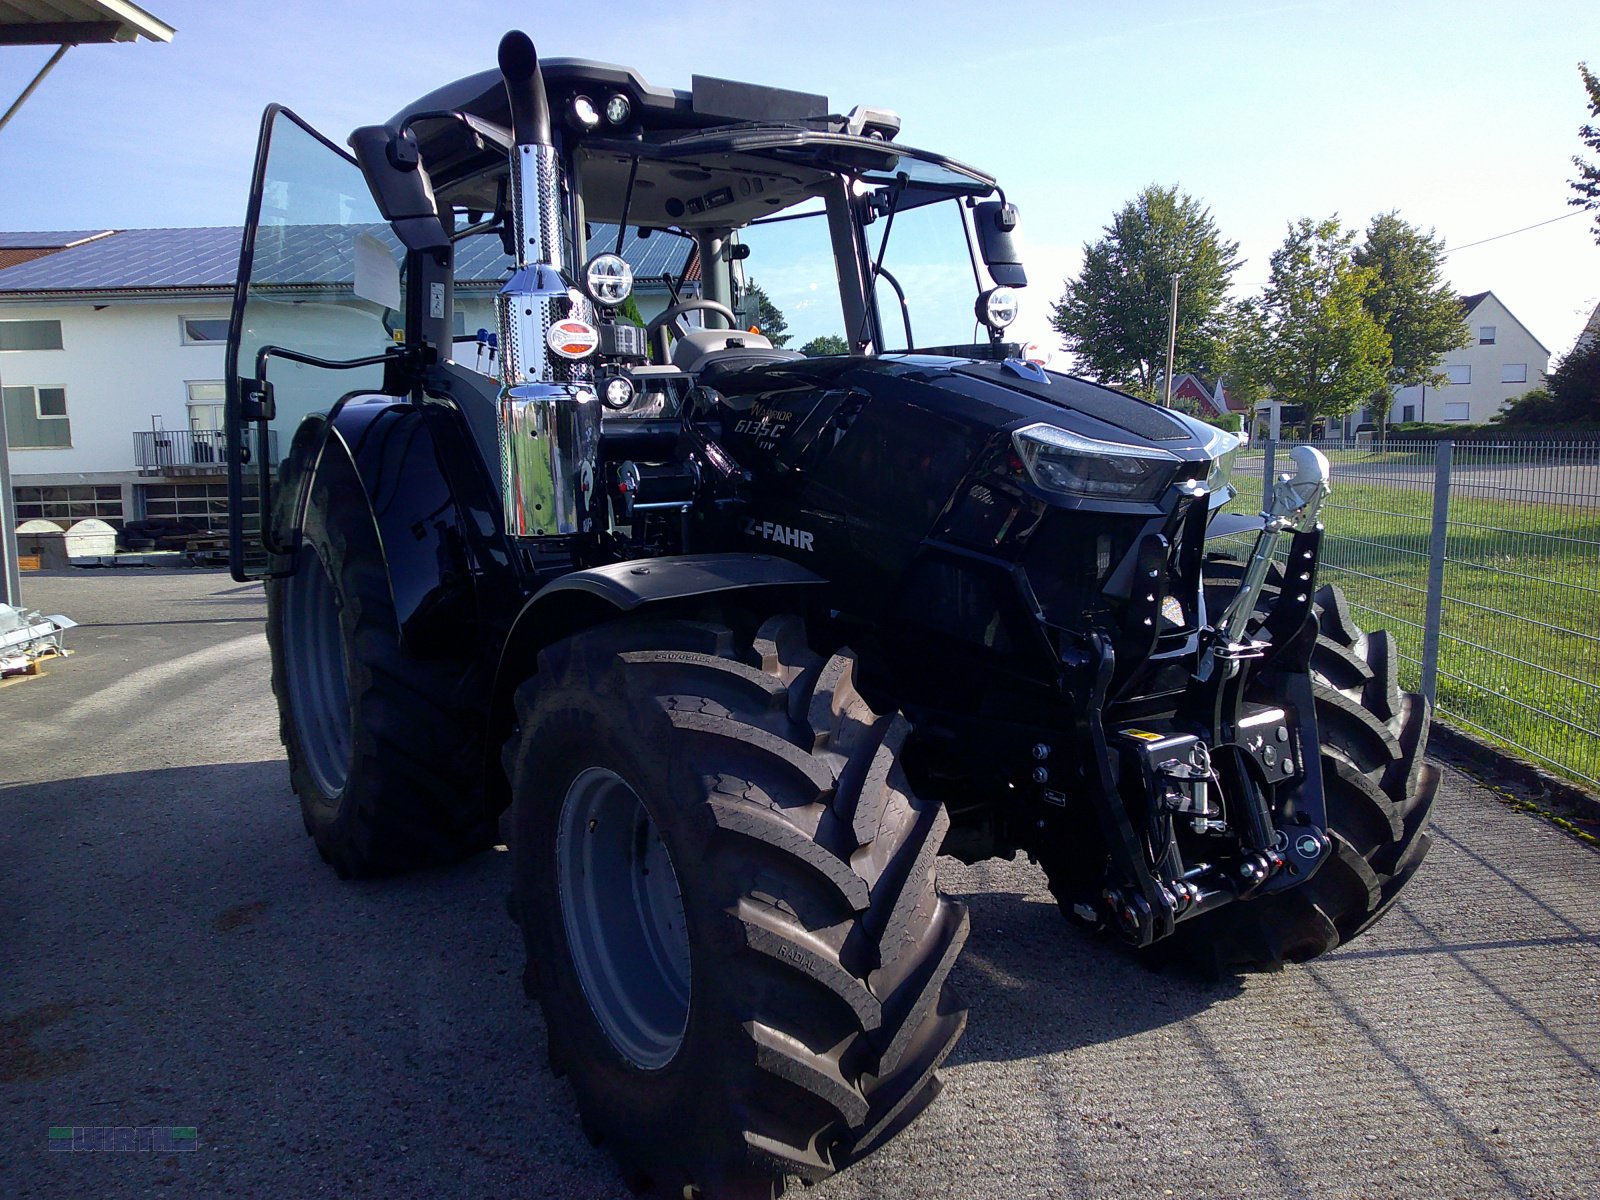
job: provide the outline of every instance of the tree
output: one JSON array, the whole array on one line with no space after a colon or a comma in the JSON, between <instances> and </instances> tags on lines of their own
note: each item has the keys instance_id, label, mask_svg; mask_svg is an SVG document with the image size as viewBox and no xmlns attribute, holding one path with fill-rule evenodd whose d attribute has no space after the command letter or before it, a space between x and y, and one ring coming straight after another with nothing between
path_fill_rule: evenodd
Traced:
<instances>
[{"instance_id":1,"label":"tree","mask_svg":"<svg viewBox=\"0 0 1600 1200\"><path fill-rule=\"evenodd\" d=\"M1574 156L1572 161L1579 171L1578 178L1569 182L1577 196L1568 200L1571 206L1593 210L1600 214L1600 162L1588 162L1581 156ZM1600 78L1589 70L1586 63L1579 62L1579 71L1587 93L1590 118L1600 119ZM1585 123L1579 127L1580 138L1590 150L1600 153L1600 126ZM1600 215L1597 215L1594 224L1595 241L1600 245Z\"/></svg>"},{"instance_id":2,"label":"tree","mask_svg":"<svg viewBox=\"0 0 1600 1200\"><path fill-rule=\"evenodd\" d=\"M819 357L835 355L844 355L849 353L849 345L841 335L827 334L813 338L800 348L800 353L808 357Z\"/></svg>"},{"instance_id":3,"label":"tree","mask_svg":"<svg viewBox=\"0 0 1600 1200\"><path fill-rule=\"evenodd\" d=\"M1223 240L1208 207L1179 189L1150 185L1120 209L1098 242L1085 246L1085 263L1077 279L1068 281L1061 299L1052 309L1051 321L1082 370L1096 379L1154 399L1157 380L1166 368L1172 276L1180 276L1175 370L1211 368L1228 308L1226 294L1231 274L1239 268L1238 243Z\"/></svg>"},{"instance_id":4,"label":"tree","mask_svg":"<svg viewBox=\"0 0 1600 1200\"><path fill-rule=\"evenodd\" d=\"M790 339L790 335L786 334L787 322L782 312L772 301L766 292L753 278L746 281L742 301L737 310L742 323L755 326L759 332L768 338L775 347L783 347Z\"/></svg>"},{"instance_id":5,"label":"tree","mask_svg":"<svg viewBox=\"0 0 1600 1200\"><path fill-rule=\"evenodd\" d=\"M1269 280L1261 298L1245 303L1230 358L1246 394L1267 390L1285 403L1303 405L1307 430L1317 419L1343 417L1387 386L1391 364L1389 337L1365 303L1377 280L1376 271L1356 264L1352 255L1356 232L1344 230L1336 216L1317 223L1305 218L1290 226L1284 244L1271 255Z\"/></svg>"},{"instance_id":6,"label":"tree","mask_svg":"<svg viewBox=\"0 0 1600 1200\"><path fill-rule=\"evenodd\" d=\"M1547 378L1543 387L1535 389L1512 401L1491 419L1501 424L1543 426L1600 423L1600 337L1581 340L1572 350L1562 357Z\"/></svg>"},{"instance_id":7,"label":"tree","mask_svg":"<svg viewBox=\"0 0 1600 1200\"><path fill-rule=\"evenodd\" d=\"M1368 403L1381 425L1386 425L1395 387L1429 384L1442 387L1444 380L1436 368L1442 355L1469 344L1468 329L1457 294L1443 276L1444 243L1430 230L1425 232L1391 212L1372 217L1364 241L1352 254L1354 265L1371 270L1377 279L1365 298L1365 307L1389 335L1392 361L1387 385L1373 394Z\"/></svg>"}]
</instances>

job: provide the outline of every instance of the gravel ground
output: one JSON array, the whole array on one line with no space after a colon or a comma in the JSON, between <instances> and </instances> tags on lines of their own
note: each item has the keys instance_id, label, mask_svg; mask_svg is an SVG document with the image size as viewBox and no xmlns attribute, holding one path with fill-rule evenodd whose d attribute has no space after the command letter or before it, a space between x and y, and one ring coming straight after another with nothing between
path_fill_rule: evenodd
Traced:
<instances>
[{"instance_id":1,"label":"gravel ground","mask_svg":"<svg viewBox=\"0 0 1600 1200\"><path fill-rule=\"evenodd\" d=\"M25 577L28 603L84 622L69 640L78 653L34 679L0 684L0 1196L502 1195L623 1197L609 1160L582 1139L565 1085L546 1069L541 1019L520 995L521 947L502 906L511 866L505 853L392 882L339 884L304 837L286 776L268 684L261 591L213 573L79 573ZM974 929L954 981L971 1006L969 1031L945 1071L946 1093L910 1131L874 1157L810 1193L818 1200L870 1197L1597 1197L1600 1187L1600 855L1446 770L1433 853L1401 903L1367 937L1311 966L1214 985L1143 969L1116 947L1069 932L1025 863L948 869L945 886L970 902ZM195 1126L195 1153L51 1154L51 1126Z\"/></svg>"}]
</instances>

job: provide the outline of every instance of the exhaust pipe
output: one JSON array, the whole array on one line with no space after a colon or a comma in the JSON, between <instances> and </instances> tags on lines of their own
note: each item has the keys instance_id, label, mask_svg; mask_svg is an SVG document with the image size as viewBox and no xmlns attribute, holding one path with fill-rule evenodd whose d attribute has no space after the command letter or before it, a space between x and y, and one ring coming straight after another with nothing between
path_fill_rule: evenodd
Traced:
<instances>
[{"instance_id":1,"label":"exhaust pipe","mask_svg":"<svg viewBox=\"0 0 1600 1200\"><path fill-rule=\"evenodd\" d=\"M517 537L564 536L590 532L601 414L590 359L597 338L592 304L565 280L561 161L552 140L549 109L535 48L525 33L512 30L500 42L498 57L509 100L514 144L509 161L511 211L516 247L516 268L496 299L501 349L500 430L503 501L507 531Z\"/></svg>"}]
</instances>

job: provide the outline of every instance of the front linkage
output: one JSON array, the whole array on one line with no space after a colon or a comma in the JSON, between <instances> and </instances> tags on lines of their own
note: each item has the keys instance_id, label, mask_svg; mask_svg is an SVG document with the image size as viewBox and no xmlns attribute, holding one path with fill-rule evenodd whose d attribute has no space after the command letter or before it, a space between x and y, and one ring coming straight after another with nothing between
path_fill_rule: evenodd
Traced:
<instances>
[{"instance_id":1,"label":"front linkage","mask_svg":"<svg viewBox=\"0 0 1600 1200\"><path fill-rule=\"evenodd\" d=\"M1202 632L1197 665L1168 731L1129 726L1107 730L1102 717L1115 666L1112 638L1102 632L1091 635L1090 650L1097 661L1078 725L1092 768L1087 772L1110 861L1098 895L1075 906L1080 918L1105 920L1133 945L1144 946L1171 935L1178 923L1224 905L1300 886L1316 873L1332 851L1325 810L1317 725L1309 667L1316 634L1313 600L1322 527L1315 518L1328 490L1328 460L1312 447L1294 450L1295 472L1277 479L1240 589L1219 620ZM1285 587L1253 637L1249 631L1280 537L1292 530ZM1251 702L1251 691L1283 699L1282 706Z\"/></svg>"}]
</instances>

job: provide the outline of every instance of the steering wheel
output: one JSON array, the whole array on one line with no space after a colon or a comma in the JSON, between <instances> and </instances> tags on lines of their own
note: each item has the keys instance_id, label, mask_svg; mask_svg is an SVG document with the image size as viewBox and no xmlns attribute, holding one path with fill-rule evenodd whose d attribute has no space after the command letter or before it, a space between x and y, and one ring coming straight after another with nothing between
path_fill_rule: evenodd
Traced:
<instances>
[{"instance_id":1,"label":"steering wheel","mask_svg":"<svg viewBox=\"0 0 1600 1200\"><path fill-rule=\"evenodd\" d=\"M688 329L681 319L683 315L691 311L710 311L725 317L728 321L730 330L737 326L738 317L729 307L719 302L705 299L692 299L672 305L650 321L645 328L647 342L658 355L661 365L670 365L670 356L663 331L668 329L677 338L687 337Z\"/></svg>"}]
</instances>

